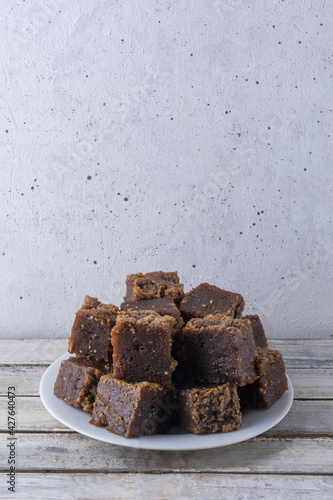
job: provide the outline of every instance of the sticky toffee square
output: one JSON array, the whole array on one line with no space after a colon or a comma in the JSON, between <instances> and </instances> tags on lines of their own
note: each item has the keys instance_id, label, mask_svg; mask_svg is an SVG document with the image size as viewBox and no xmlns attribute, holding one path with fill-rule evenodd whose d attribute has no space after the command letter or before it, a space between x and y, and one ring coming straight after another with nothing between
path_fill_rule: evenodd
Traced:
<instances>
[{"instance_id":1,"label":"sticky toffee square","mask_svg":"<svg viewBox=\"0 0 333 500\"><path fill-rule=\"evenodd\" d=\"M72 328L72 332L69 341L69 352L78 356L95 359L97 361L109 362L112 354L111 337L111 330L115 324L119 309L115 306L111 304L103 304L95 298L86 296L82 307L77 311L75 320Z\"/></svg>"},{"instance_id":2,"label":"sticky toffee square","mask_svg":"<svg viewBox=\"0 0 333 500\"><path fill-rule=\"evenodd\" d=\"M126 287L127 287L125 301L132 300L139 300L154 299L166 297L173 299L177 304L184 297L183 284L179 283L178 272L168 272L158 271L144 274L140 273L129 275L127 276Z\"/></svg>"},{"instance_id":3,"label":"sticky toffee square","mask_svg":"<svg viewBox=\"0 0 333 500\"><path fill-rule=\"evenodd\" d=\"M62 361L56 382L54 388L54 394L68 404L75 407L81 408L85 411L92 412L93 404L95 400L97 385L101 376L110 370L110 366L102 363L98 363L94 361L80 358L70 357L69 359Z\"/></svg>"},{"instance_id":4,"label":"sticky toffee square","mask_svg":"<svg viewBox=\"0 0 333 500\"><path fill-rule=\"evenodd\" d=\"M267 338L262 324L260 319L258 315L247 315L242 317L244 318L242 319L248 319L251 321L253 332L254 339L255 341L256 347L266 348L268 345Z\"/></svg>"},{"instance_id":5,"label":"sticky toffee square","mask_svg":"<svg viewBox=\"0 0 333 500\"><path fill-rule=\"evenodd\" d=\"M176 321L172 316L161 316L155 312L147 311L128 311L119 313L115 327L112 330L111 335L113 350L113 366L115 378L121 379L130 382L148 381L168 386L172 381L172 372L176 369L177 363L172 356L172 343Z\"/></svg>"},{"instance_id":6,"label":"sticky toffee square","mask_svg":"<svg viewBox=\"0 0 333 500\"><path fill-rule=\"evenodd\" d=\"M218 315L209 315L203 318L197 318L189 321L183 330L183 353L188 370L191 374L196 384L217 384L229 382L242 386L254 382L256 375L254 363L256 353L250 320L235 319L220 314Z\"/></svg>"},{"instance_id":7,"label":"sticky toffee square","mask_svg":"<svg viewBox=\"0 0 333 500\"><path fill-rule=\"evenodd\" d=\"M167 315L179 319L181 315L179 310L175 304L174 300L167 297L152 299L140 300L136 300L126 301L121 304L120 309L122 311L126 311L130 310L135 311L146 310L155 312L163 316Z\"/></svg>"},{"instance_id":8,"label":"sticky toffee square","mask_svg":"<svg viewBox=\"0 0 333 500\"><path fill-rule=\"evenodd\" d=\"M97 426L105 426L107 430L127 438L132 438L160 433L164 433L168 430L172 413L174 409L174 394L172 388L166 388L154 383L145 382L135 383L129 383L116 379L111 375L106 375L101 378L98 385L97 394L92 416L90 423Z\"/></svg>"},{"instance_id":9,"label":"sticky toffee square","mask_svg":"<svg viewBox=\"0 0 333 500\"><path fill-rule=\"evenodd\" d=\"M258 409L268 409L284 394L288 387L283 359L280 351L267 348L257 348L256 353L255 366L258 379L254 383L238 388L239 395L242 409Z\"/></svg>"},{"instance_id":10,"label":"sticky toffee square","mask_svg":"<svg viewBox=\"0 0 333 500\"><path fill-rule=\"evenodd\" d=\"M178 422L181 427L186 430L198 434L205 433L228 432L241 428L242 418L237 390L236 386L227 383L223 385L212 387L196 387L179 391L178 400L179 405L178 412Z\"/></svg>"},{"instance_id":11,"label":"sticky toffee square","mask_svg":"<svg viewBox=\"0 0 333 500\"><path fill-rule=\"evenodd\" d=\"M203 283L198 286L186 294L180 303L179 307L184 320L188 321L193 318L202 318L208 315L215 314L221 314L237 318L240 317L244 307L244 299L240 294L227 291L207 283Z\"/></svg>"}]
</instances>

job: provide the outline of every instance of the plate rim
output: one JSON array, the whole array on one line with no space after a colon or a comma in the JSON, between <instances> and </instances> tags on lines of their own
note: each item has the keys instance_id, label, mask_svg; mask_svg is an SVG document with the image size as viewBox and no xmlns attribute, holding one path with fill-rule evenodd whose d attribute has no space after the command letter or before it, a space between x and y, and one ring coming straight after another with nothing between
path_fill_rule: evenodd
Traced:
<instances>
[{"instance_id":1,"label":"plate rim","mask_svg":"<svg viewBox=\"0 0 333 500\"><path fill-rule=\"evenodd\" d=\"M40 398L45 408L54 418L73 431L85 436L105 443L132 448L161 451L191 451L229 446L243 442L258 436L272 428L280 422L289 412L294 400L294 391L292 383L287 373L288 389L283 395L272 407L267 410L247 410L243 417L260 412L268 412L273 409L276 404L284 398L285 404L277 415L272 420L269 425L264 425L258 432L252 433L246 437L246 429L241 429L227 433L199 434L200 435L187 432L180 432L177 434L162 434L129 439L110 432L105 429L90 424L91 430L79 429L52 409L48 398L56 404L61 403L72 410L82 412L88 416L91 414L80 409L67 404L53 394L53 389L56 377L51 376L56 369L56 376L62 360L67 359L72 356L68 351L52 362L44 372L39 383L39 392ZM168 436L188 436L189 444L185 444L178 447L168 446ZM217 437L222 437L229 442L221 443ZM49 388L52 381L52 392L50 396L46 384ZM108 439L103 439L103 432L100 437L101 430L105 432ZM240 433L238 439L236 433Z\"/></svg>"}]
</instances>

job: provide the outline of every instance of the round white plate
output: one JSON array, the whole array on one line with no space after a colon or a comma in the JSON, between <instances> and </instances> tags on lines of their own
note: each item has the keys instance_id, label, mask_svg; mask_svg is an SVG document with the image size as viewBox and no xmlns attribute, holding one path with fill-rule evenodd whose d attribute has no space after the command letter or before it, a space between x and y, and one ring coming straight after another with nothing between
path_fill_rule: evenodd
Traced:
<instances>
[{"instance_id":1,"label":"round white plate","mask_svg":"<svg viewBox=\"0 0 333 500\"><path fill-rule=\"evenodd\" d=\"M172 426L167 434L128 439L112 433L103 428L90 424L91 414L80 409L68 405L53 394L53 390L60 366L61 361L68 358L70 354L66 353L51 364L44 373L40 383L40 396L44 405L51 415L68 427L82 434L101 441L118 445L137 448L159 450L194 450L219 447L239 443L261 434L274 426L283 419L291 407L294 393L292 384L288 376L288 390L269 410L248 410L244 412L242 425L239 430L226 433L204 434L198 435L187 432Z\"/></svg>"}]
</instances>

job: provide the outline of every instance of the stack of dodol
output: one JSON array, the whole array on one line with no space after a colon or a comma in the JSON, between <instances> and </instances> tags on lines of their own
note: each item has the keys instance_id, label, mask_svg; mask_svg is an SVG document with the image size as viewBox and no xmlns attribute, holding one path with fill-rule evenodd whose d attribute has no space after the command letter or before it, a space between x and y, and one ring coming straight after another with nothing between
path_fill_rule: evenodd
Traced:
<instances>
[{"instance_id":1,"label":"stack of dodol","mask_svg":"<svg viewBox=\"0 0 333 500\"><path fill-rule=\"evenodd\" d=\"M167 432L172 423L194 433L229 432L241 428L243 410L247 409L268 408L288 390L283 360L280 351L269 349L265 333L258 315L242 316L244 301L240 294L227 291L204 282L184 295L177 272L157 272L128 275L126 295L120 309L112 304L105 304L86 295L82 307L77 311L69 343L69 352L76 355L62 362L53 393L68 404L92 413L91 423L128 438Z\"/></svg>"}]
</instances>

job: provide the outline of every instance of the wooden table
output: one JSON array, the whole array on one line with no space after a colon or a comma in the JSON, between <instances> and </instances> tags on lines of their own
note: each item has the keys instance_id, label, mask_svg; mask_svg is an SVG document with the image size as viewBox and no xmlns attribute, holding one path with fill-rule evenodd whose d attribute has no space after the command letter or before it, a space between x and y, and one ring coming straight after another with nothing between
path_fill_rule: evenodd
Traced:
<instances>
[{"instance_id":1,"label":"wooden table","mask_svg":"<svg viewBox=\"0 0 333 500\"><path fill-rule=\"evenodd\" d=\"M333 340L271 340L270 346L281 350L295 390L295 400L288 416L269 432L245 442L228 447L191 452L168 452L131 449L103 443L81 435L65 427L48 414L41 403L38 392L40 378L48 365L67 350L67 339L53 340L0 340L1 404L1 443L0 450L2 474L0 497L14 499L116 499L170 499L276 499L313 498L320 500L333 498ZM16 493L8 492L6 482L8 447L7 409L8 405L7 389L10 385L16 387Z\"/></svg>"}]
</instances>

